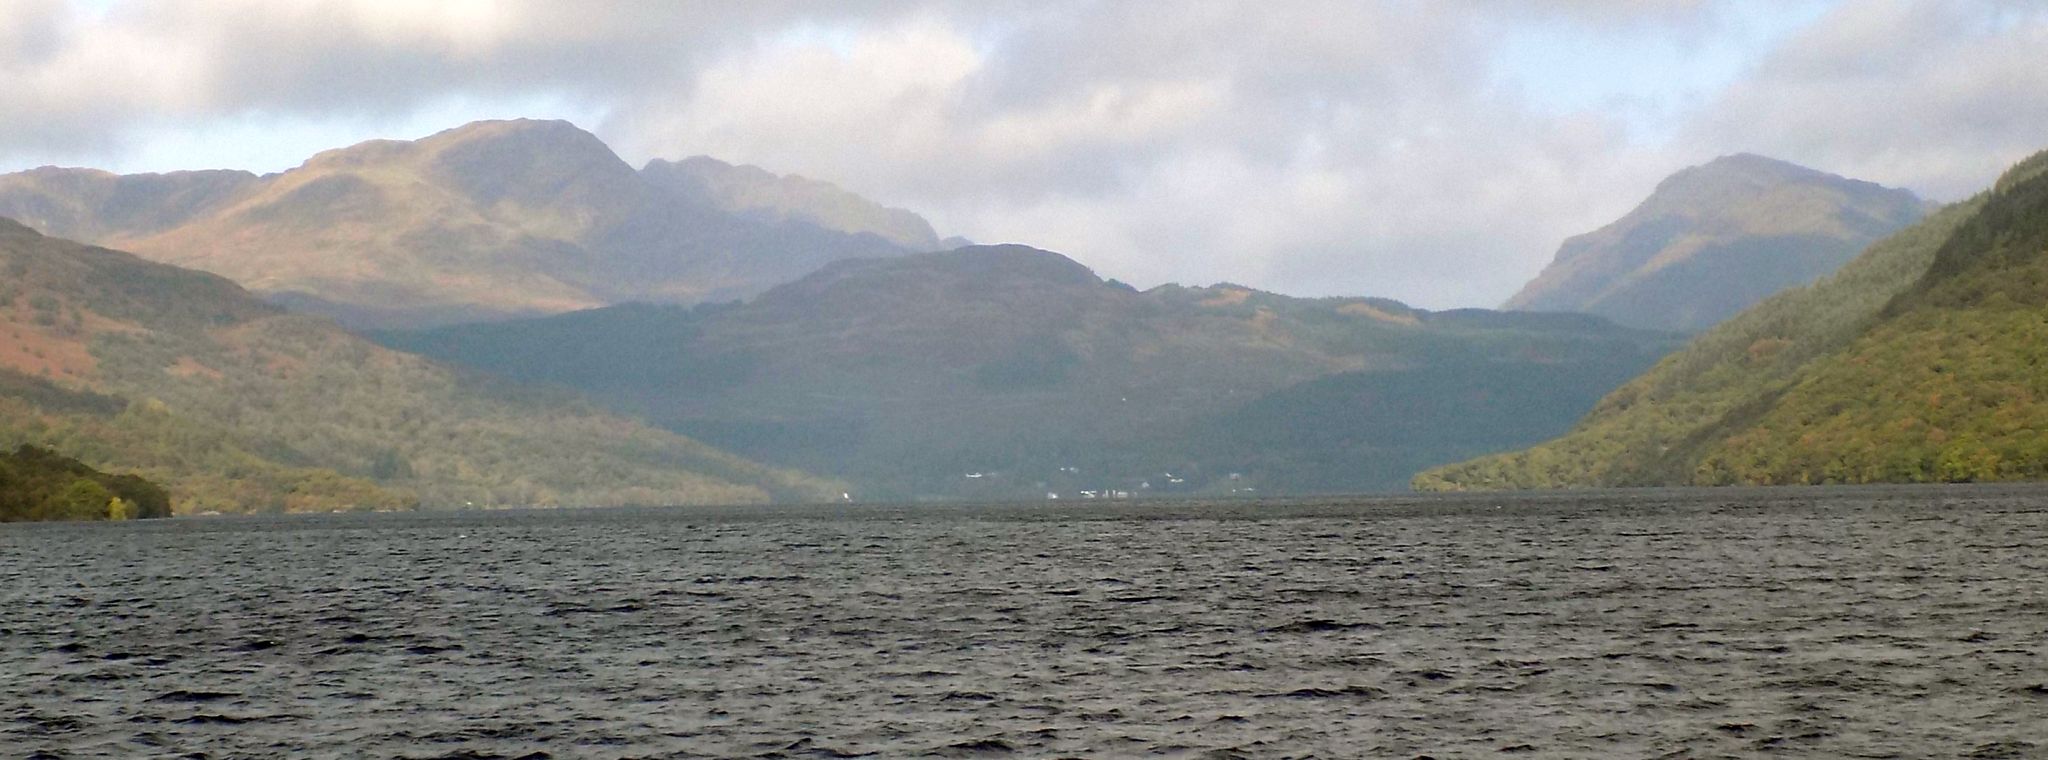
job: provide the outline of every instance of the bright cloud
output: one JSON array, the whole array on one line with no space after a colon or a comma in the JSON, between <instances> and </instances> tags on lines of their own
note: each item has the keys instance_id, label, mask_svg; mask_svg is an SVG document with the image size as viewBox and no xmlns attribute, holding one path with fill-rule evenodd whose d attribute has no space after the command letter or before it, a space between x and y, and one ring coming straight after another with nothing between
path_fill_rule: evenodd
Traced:
<instances>
[{"instance_id":1,"label":"bright cloud","mask_svg":"<svg viewBox=\"0 0 2048 760\"><path fill-rule=\"evenodd\" d=\"M472 118L527 115L574 118L634 160L702 153L828 180L927 215L944 233L1051 247L1133 283L1234 281L1298 294L1380 294L1434 307L1496 304L1542 266L1561 239L1618 217L1668 172L1730 152L1753 151L1951 199L1987 183L2000 167L2048 143L2047 13L2018 0L1585 0L1540 4L1471 1L1123 3L1110 0L997 1L560 3L543 0L224 0L178 3L0 0L0 84L10 95L0 119L0 169L63 161L128 169L241 167L272 171L336 143L379 136L412 137Z\"/></svg>"}]
</instances>

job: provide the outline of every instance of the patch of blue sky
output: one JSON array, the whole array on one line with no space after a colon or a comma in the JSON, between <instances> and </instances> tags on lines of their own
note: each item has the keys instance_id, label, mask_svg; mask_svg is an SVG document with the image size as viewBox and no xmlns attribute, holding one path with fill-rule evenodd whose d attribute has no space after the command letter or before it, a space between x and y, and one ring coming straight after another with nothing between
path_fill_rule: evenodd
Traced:
<instances>
[{"instance_id":1,"label":"patch of blue sky","mask_svg":"<svg viewBox=\"0 0 2048 760\"><path fill-rule=\"evenodd\" d=\"M786 27L767 37L766 41L770 47L789 49L826 49L841 57L848 57L859 40L860 29L843 25L830 25L807 21Z\"/></svg>"},{"instance_id":2,"label":"patch of blue sky","mask_svg":"<svg viewBox=\"0 0 2048 760\"><path fill-rule=\"evenodd\" d=\"M520 118L565 119L587 129L596 128L607 111L551 94L493 98L458 96L440 98L403 113L340 117L332 113L304 114L252 110L233 115L173 123L153 122L137 123L113 150L97 149L78 157L79 163L120 173L162 172L192 169L241 169L265 174L294 168L318 152L374 139L415 139L476 120ZM28 166L0 166L0 171L19 170Z\"/></svg>"},{"instance_id":3,"label":"patch of blue sky","mask_svg":"<svg viewBox=\"0 0 2048 760\"><path fill-rule=\"evenodd\" d=\"M71 0L70 6L96 19L103 19L117 6L122 4L122 0Z\"/></svg>"},{"instance_id":4,"label":"patch of blue sky","mask_svg":"<svg viewBox=\"0 0 2048 760\"><path fill-rule=\"evenodd\" d=\"M1561 116L1594 113L1621 120L1633 141L1652 143L1670 138L1692 113L1740 79L1789 36L1817 21L1840 0L1729 0L1709 3L1700 13L1679 20L1644 17L1606 21L1564 15L1524 21L1503 29L1493 62L1497 83L1543 113Z\"/></svg>"}]
</instances>

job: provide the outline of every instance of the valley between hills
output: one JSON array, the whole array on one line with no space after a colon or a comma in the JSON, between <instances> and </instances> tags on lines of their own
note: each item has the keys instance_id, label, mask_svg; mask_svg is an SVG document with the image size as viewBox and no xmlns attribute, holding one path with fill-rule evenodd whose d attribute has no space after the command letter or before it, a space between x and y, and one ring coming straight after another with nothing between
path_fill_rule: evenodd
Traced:
<instances>
[{"instance_id":1,"label":"valley between hills","mask_svg":"<svg viewBox=\"0 0 2048 760\"><path fill-rule=\"evenodd\" d=\"M922 218L815 180L699 157L629 166L594 136L562 121L476 122L415 141L375 141L324 152L278 175L208 170L143 176L47 167L0 177L0 381L0 449L21 451L0 473L14 519L178 513L816 501L1027 500L1188 495L1238 497L1449 489L2008 480L2048 478L2041 325L2048 324L2043 158L2029 159L1978 197L1943 207L1906 193L1749 154L1719 158L1674 174L1624 218L1562 244L1553 264L1500 309L1421 310L1384 297L1299 298L1226 283L1133 289L1060 252L945 238Z\"/></svg>"}]
</instances>

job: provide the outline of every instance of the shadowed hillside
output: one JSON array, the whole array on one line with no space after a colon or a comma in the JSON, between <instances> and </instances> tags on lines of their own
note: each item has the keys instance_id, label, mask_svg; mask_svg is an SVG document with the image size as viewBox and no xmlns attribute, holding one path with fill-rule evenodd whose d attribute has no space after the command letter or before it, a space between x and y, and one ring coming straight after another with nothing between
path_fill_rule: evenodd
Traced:
<instances>
[{"instance_id":1,"label":"shadowed hillside","mask_svg":"<svg viewBox=\"0 0 2048 760\"><path fill-rule=\"evenodd\" d=\"M1303 492L1399 489L1418 468L1553 436L1612 384L1640 370L1670 345L1662 335L1629 331L1583 315L1428 312L1377 299L1295 299L1229 285L1136 291L1057 254L1019 246L988 246L890 259L841 262L745 303L697 307L622 306L543 319L381 335L387 343L518 380L571 386L620 409L754 458L849 479L872 497L1026 497L1116 489L1226 492L1247 487ZM1437 418L1457 411L1476 415L1468 425Z\"/></svg>"}]
</instances>

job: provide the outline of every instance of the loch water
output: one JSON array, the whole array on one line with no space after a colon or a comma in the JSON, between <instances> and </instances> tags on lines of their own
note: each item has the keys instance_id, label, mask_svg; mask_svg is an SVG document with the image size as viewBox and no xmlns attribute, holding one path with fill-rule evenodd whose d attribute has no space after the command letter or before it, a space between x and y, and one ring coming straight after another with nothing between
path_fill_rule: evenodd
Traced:
<instances>
[{"instance_id":1,"label":"loch water","mask_svg":"<svg viewBox=\"0 0 2048 760\"><path fill-rule=\"evenodd\" d=\"M186 519L117 525L0 525L0 757L808 758L979 757L1393 758L2046 757L2048 742L2048 487L1916 487L1625 492L1212 503L598 510Z\"/></svg>"}]
</instances>

